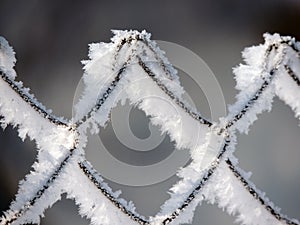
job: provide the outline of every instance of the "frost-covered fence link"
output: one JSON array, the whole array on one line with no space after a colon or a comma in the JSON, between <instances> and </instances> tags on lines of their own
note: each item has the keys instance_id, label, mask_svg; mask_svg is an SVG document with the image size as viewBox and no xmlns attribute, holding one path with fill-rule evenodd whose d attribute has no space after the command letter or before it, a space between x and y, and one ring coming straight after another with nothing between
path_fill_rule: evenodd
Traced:
<instances>
[{"instance_id":1,"label":"frost-covered fence link","mask_svg":"<svg viewBox=\"0 0 300 225\"><path fill-rule=\"evenodd\" d=\"M178 224L191 222L196 206L204 200L227 209L228 214L233 214L241 224L300 224L296 219L291 219L281 214L279 209L259 190L249 180L249 175L237 166L237 160L233 154L236 143L235 131L247 132L251 124L257 119L257 115L272 108L272 98L276 95L293 109L297 118L300 118L300 44L292 38L266 34L264 44L254 47L246 48L243 54L245 62L234 69L239 92L236 103L229 108L229 115L217 122L212 122L206 119L192 107L185 102L182 97L184 91L180 84L176 71L169 63L164 54L146 32L128 31L115 31L111 43L90 44L89 60L84 62L84 78L85 89L76 107L76 114L70 121L56 117L37 100L21 82L16 81L16 73L13 68L16 61L12 49L3 37L0 41L0 111L1 125L3 129L9 124L18 128L19 136L23 140L27 137L35 141L39 150L37 159L32 170L21 183L16 197L2 218L0 224L16 224L39 223L45 209L51 206L60 199L62 193L67 193L67 197L74 199L80 209L78 213L90 219L92 224ZM119 198L119 192L113 192L100 175L84 157L84 150L87 140L86 134L89 129L95 133L108 122L111 109L119 102L124 102L128 99L151 117L151 123L161 126L161 131L168 133L178 148L189 149L192 159L191 163L177 172L181 180L170 189L170 199L165 202L156 216L147 218L137 213L133 202ZM165 104L165 99L173 103ZM173 113L175 107L177 115Z\"/></svg>"}]
</instances>

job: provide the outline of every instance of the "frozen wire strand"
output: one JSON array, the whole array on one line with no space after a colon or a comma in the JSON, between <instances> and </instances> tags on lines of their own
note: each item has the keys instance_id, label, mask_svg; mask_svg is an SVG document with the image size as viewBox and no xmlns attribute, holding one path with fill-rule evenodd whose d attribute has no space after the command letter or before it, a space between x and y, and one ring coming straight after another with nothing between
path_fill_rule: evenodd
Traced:
<instances>
[{"instance_id":1,"label":"frozen wire strand","mask_svg":"<svg viewBox=\"0 0 300 225\"><path fill-rule=\"evenodd\" d=\"M260 202L261 205L273 216L278 220L288 225L299 225L299 223L291 219L277 211L274 206L273 208L267 199L260 195L257 189L241 174L240 169L231 162L230 158L226 158L225 162L226 162L229 168L233 174L242 184L248 192L255 199ZM206 184L214 173L217 168L222 160L224 160L224 154L226 153L227 149L230 144L230 139L227 139L222 150L217 157L213 162L210 167L200 181L198 185L185 200L177 209L173 211L173 213L166 217L162 222L163 225L169 224L179 216L189 205L195 198L197 194L199 194L201 190Z\"/></svg>"},{"instance_id":2,"label":"frozen wire strand","mask_svg":"<svg viewBox=\"0 0 300 225\"><path fill-rule=\"evenodd\" d=\"M283 66L285 67L285 69L290 77L294 80L297 85L300 86L300 81L296 74L295 73L291 68L291 67L287 65Z\"/></svg>"},{"instance_id":3,"label":"frozen wire strand","mask_svg":"<svg viewBox=\"0 0 300 225\"><path fill-rule=\"evenodd\" d=\"M41 115L46 119L52 123L56 125L67 127L68 127L68 123L55 116L54 116L42 107L41 108L41 104L31 95L25 92L22 87L15 82L17 81L15 81L10 78L2 71L0 71L0 75L3 81L5 81L17 94L37 112Z\"/></svg>"},{"instance_id":4,"label":"frozen wire strand","mask_svg":"<svg viewBox=\"0 0 300 225\"><path fill-rule=\"evenodd\" d=\"M5 127L5 121L5 117L0 114L0 126L4 125L3 127ZM3 124L2 125L2 123L3 123Z\"/></svg>"},{"instance_id":5,"label":"frozen wire strand","mask_svg":"<svg viewBox=\"0 0 300 225\"><path fill-rule=\"evenodd\" d=\"M146 225L150 224L148 220L146 220L143 218L138 214L129 209L121 203L119 202L117 198L113 196L112 192L108 190L104 187L104 182L99 180L99 176L100 178L102 176L93 168L89 162L85 160L78 163L80 168L83 172L88 178L100 191L110 202L133 220L142 225Z\"/></svg>"},{"instance_id":6,"label":"frozen wire strand","mask_svg":"<svg viewBox=\"0 0 300 225\"><path fill-rule=\"evenodd\" d=\"M256 102L259 98L264 92L270 84L274 77L275 71L279 70L278 69L278 67L275 67L270 70L269 75L268 77L262 77L263 81L263 83L261 86L252 97L248 100L240 111L233 116L233 119L229 120L224 127L225 128L221 128L220 132L222 132L229 129L231 127L246 115L246 114ZM266 66L268 57L273 49L277 49L279 47L275 44L273 44L269 46L269 47L266 51L264 63L266 64L263 66ZM264 70L266 69L265 67Z\"/></svg>"},{"instance_id":7,"label":"frozen wire strand","mask_svg":"<svg viewBox=\"0 0 300 225\"><path fill-rule=\"evenodd\" d=\"M167 68L167 67L161 58L159 57L157 52L152 45L150 41L141 34L134 34L136 35L131 35L127 38L123 38L119 44L118 43L116 53L114 57L115 61L117 61L118 54L122 48L126 43L129 45L131 45L134 40L142 43L149 48L152 53L154 54L155 58L159 63L161 67L162 67L168 78L168 79L173 80L171 73Z\"/></svg>"},{"instance_id":8,"label":"frozen wire strand","mask_svg":"<svg viewBox=\"0 0 300 225\"><path fill-rule=\"evenodd\" d=\"M110 84L106 90L102 95L102 97L98 99L95 105L91 108L89 112L85 115L73 125L76 128L80 127L83 123L85 123L88 119L92 117L93 113L97 112L105 102L108 98L112 92L116 87L122 77L123 72L125 71L126 67L122 67L118 72L117 76L114 79Z\"/></svg>"},{"instance_id":9,"label":"frozen wire strand","mask_svg":"<svg viewBox=\"0 0 300 225\"><path fill-rule=\"evenodd\" d=\"M32 198L32 199L26 202L18 211L14 211L12 215L8 218L5 216L1 218L0 219L0 224L3 225L8 225L14 222L28 211L31 207L35 206L34 205L42 196L51 185L57 179L61 172L69 162L74 153L78 146L78 140L75 140L73 148L70 149L67 153L65 157L59 165L47 180L44 185L40 188Z\"/></svg>"},{"instance_id":10,"label":"frozen wire strand","mask_svg":"<svg viewBox=\"0 0 300 225\"><path fill-rule=\"evenodd\" d=\"M228 121L224 128L221 128L220 132L222 132L226 130L231 127L242 118L255 103L258 99L263 93L269 85L273 79L277 70L281 63L281 61L279 61L275 67L269 72L269 77L261 77L264 81L262 85L258 90L252 97L244 106L242 110L235 115L232 120ZM280 45L285 45L289 47L294 50L298 57L299 58L300 57L300 53L295 44L296 43L289 40L283 40L278 43L277 43L270 45L266 52L265 60L265 64L268 57L273 49L277 50ZM300 80L299 79L288 65L285 65L284 67L288 73L296 83L299 87L300 84Z\"/></svg>"},{"instance_id":11,"label":"frozen wire strand","mask_svg":"<svg viewBox=\"0 0 300 225\"><path fill-rule=\"evenodd\" d=\"M163 60L159 57L157 52L155 51L154 46L153 47L149 41L145 39L143 43L144 44L151 50L155 57L155 58L159 63L165 73L166 77L171 80L173 80L172 74L167 67Z\"/></svg>"},{"instance_id":12,"label":"frozen wire strand","mask_svg":"<svg viewBox=\"0 0 300 225\"><path fill-rule=\"evenodd\" d=\"M117 86L122 77L122 76L131 60L136 49L133 48L131 53L128 58L123 65L118 71L117 75L116 76L102 95L100 99L99 97L95 105L91 108L89 112L80 119L76 121L73 127L78 128L90 118L93 116L93 113L97 112L105 102L113 91ZM139 40L137 39L131 38L129 39L122 39L120 43L117 47L117 52L119 53L121 49L126 43L130 45L131 44L133 40ZM115 55L115 60L117 60L117 56L118 54Z\"/></svg>"},{"instance_id":13,"label":"frozen wire strand","mask_svg":"<svg viewBox=\"0 0 300 225\"><path fill-rule=\"evenodd\" d=\"M262 85L249 101L245 104L241 111L234 115L233 119L227 122L226 126L225 124L225 130L223 127L220 131L221 133L226 130L233 126L236 123L247 113L259 98L264 92L268 86L269 86L270 82L265 80ZM275 70L275 69L270 71L270 77L273 77Z\"/></svg>"},{"instance_id":14,"label":"frozen wire strand","mask_svg":"<svg viewBox=\"0 0 300 225\"><path fill-rule=\"evenodd\" d=\"M226 153L231 141L229 138L226 138L222 149L214 161L213 161L208 169L201 179L199 183L193 190L180 206L162 221L162 224L165 225L170 223L177 218L180 214L180 213L184 211L196 197L200 192L201 190L209 180L210 178L218 167L225 154Z\"/></svg>"},{"instance_id":15,"label":"frozen wire strand","mask_svg":"<svg viewBox=\"0 0 300 225\"><path fill-rule=\"evenodd\" d=\"M196 120L201 124L205 125L209 127L212 127L213 123L203 117L197 112L194 111L188 107L175 95L163 84L146 64L139 56L137 56L138 60L138 64L141 66L144 71L157 85L164 93L168 96L182 109L187 113L194 119Z\"/></svg>"},{"instance_id":16,"label":"frozen wire strand","mask_svg":"<svg viewBox=\"0 0 300 225\"><path fill-rule=\"evenodd\" d=\"M246 178L244 178L240 171L240 169L232 163L230 159L229 158L225 160L229 168L237 179L241 182L244 187L256 200L260 202L261 206L262 204L266 210L279 221L283 222L288 225L299 225L299 223L294 221L286 216L282 214L268 203L269 201L259 194L254 185L249 182Z\"/></svg>"},{"instance_id":17,"label":"frozen wire strand","mask_svg":"<svg viewBox=\"0 0 300 225\"><path fill-rule=\"evenodd\" d=\"M116 52L114 56L115 63L116 62L117 62L118 57L120 52L122 48L126 43L130 46L131 45L133 41L139 41L143 40L143 36L141 34L137 34L135 35L131 35L127 38L125 38L121 39L120 43L117 45Z\"/></svg>"},{"instance_id":18,"label":"frozen wire strand","mask_svg":"<svg viewBox=\"0 0 300 225\"><path fill-rule=\"evenodd\" d=\"M105 100L109 97L110 93L114 90L117 84L120 80L122 73L125 69L123 66L118 72L116 77L114 79L110 84L109 86L102 95L102 97L98 99L95 105L91 108L89 112L80 119L74 123L73 127L76 128L77 128L87 121L92 115L95 112L100 109L100 107L104 104ZM121 49L127 42L126 39L122 39L116 48L116 53L114 57L115 61L113 67L113 71L117 60L118 56Z\"/></svg>"}]
</instances>

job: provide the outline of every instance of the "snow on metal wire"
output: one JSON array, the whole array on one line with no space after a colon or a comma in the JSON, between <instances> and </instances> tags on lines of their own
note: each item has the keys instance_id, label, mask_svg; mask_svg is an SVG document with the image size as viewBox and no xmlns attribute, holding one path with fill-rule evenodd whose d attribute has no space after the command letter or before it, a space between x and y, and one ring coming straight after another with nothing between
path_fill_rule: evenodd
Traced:
<instances>
[{"instance_id":1,"label":"snow on metal wire","mask_svg":"<svg viewBox=\"0 0 300 225\"><path fill-rule=\"evenodd\" d=\"M77 106L77 115L69 121L54 116L23 87L22 83L15 81L16 74L13 68L15 61L13 50L2 37L0 52L0 112L2 127L11 124L18 127L20 137L24 139L26 135L35 140L42 151L38 151L38 159L32 171L21 184L16 199L1 219L0 224L13 224L38 223L45 209L57 201L62 193L66 192L70 198L74 198L80 209L79 214L86 216L95 224L168 224L176 221L177 224L191 221L195 207L203 200L215 202L221 207L225 207L229 213L235 213L242 224L279 224L300 224L297 220L286 217L249 181L244 171L237 167L233 152L236 144L235 131L247 132L250 126L257 118L257 114L271 108L272 98L276 94L294 110L298 118L300 114L300 87L299 76L300 72L299 45L293 38L265 34L265 44L255 47L247 48L243 53L246 64L234 69L239 91L235 105L231 106L227 117L221 118L219 123L211 122L185 103L181 96L183 92L174 69L170 69L167 59L145 31L114 31L115 35L110 43L90 44L89 60L84 62L86 89ZM210 140L206 134L218 136L222 144L210 164L193 179L184 176L170 191L172 197L164 203L161 211L155 216L147 219L137 213L132 203L119 198L103 180L100 175L83 156L83 149L86 143L86 128L102 126L108 121L110 111L124 96L124 88L126 97L149 115L158 118L158 123L166 130L179 147L187 147L196 155L208 146ZM156 102L146 102L136 96L137 90L140 96L145 96L151 91L160 96L164 96L176 105L181 116L200 130L200 139L193 142L193 135L188 132L179 137L176 128L163 123L168 115L163 114L164 108L153 111ZM230 198L224 191L224 185L241 194L251 207L259 208L261 213L257 215L254 210L239 202L233 193ZM188 183L192 184L182 195L182 188ZM199 161L196 157L192 159L195 167ZM195 169L191 164L187 169ZM130 86L135 83L135 90ZM20 113L26 109L26 114ZM188 171L184 167L181 171ZM86 194L81 192L87 190Z\"/></svg>"}]
</instances>

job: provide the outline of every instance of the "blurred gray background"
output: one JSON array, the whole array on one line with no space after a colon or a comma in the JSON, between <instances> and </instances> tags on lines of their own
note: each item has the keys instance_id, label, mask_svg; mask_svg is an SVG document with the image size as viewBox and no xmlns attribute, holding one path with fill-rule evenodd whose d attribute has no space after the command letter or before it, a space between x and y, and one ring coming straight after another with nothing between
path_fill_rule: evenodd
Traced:
<instances>
[{"instance_id":1,"label":"blurred gray background","mask_svg":"<svg viewBox=\"0 0 300 225\"><path fill-rule=\"evenodd\" d=\"M103 41L108 42L111 36L110 29L145 29L153 34L152 39L175 42L192 50L205 60L216 76L222 87L227 104L234 104L235 89L232 68L241 62L241 51L247 46L260 44L263 40L261 35L265 32L278 32L284 35L291 35L300 40L300 2L296 0L239 1L235 0L205 1L56 1L32 1L0 0L0 34L9 40L17 54L17 63L16 68L18 76L43 104L52 109L56 115L72 118L72 103L76 87L82 75L82 67L80 60L87 59L88 43ZM252 180L262 190L291 217L300 218L300 155L299 122L295 119L291 110L276 98L272 112L263 114L253 126L248 135L239 135L236 153L242 168L253 172ZM18 182L29 172L36 155L36 148L33 142L26 140L25 144L20 141L15 130L9 127L4 131L0 130L0 211L6 210L17 191ZM108 181L114 189L122 189L124 198L133 200L141 213L152 216L159 210L159 206L168 196L165 192L177 179L172 177L161 183L143 187L132 187L118 184ZM88 224L88 221L77 214L77 208L74 203L63 196L63 200L55 204L52 208L47 210L40 224L47 225L71 224L75 225ZM215 206L204 204L198 207L192 224L214 225L218 224L229 225L234 223L234 219ZM186 79L182 78L183 84L197 103L204 115L209 114L201 104L206 105L200 90L193 89ZM137 117L144 117L141 113L133 110L133 132L140 134L148 129L145 122L135 122ZM110 125L104 130L102 138L108 148L117 142ZM168 145L172 148L172 143Z\"/></svg>"}]
</instances>

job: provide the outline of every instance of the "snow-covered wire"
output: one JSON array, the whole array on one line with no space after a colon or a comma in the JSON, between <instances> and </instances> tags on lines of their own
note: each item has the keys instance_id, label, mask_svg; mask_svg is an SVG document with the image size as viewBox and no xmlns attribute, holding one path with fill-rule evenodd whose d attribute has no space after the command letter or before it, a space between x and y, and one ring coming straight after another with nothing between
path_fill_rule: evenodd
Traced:
<instances>
[{"instance_id":1,"label":"snow-covered wire","mask_svg":"<svg viewBox=\"0 0 300 225\"><path fill-rule=\"evenodd\" d=\"M0 220L0 224L7 225L12 223L17 220L24 215L27 211L32 210L32 208L37 202L46 192L53 184L60 175L65 166L68 164L73 154L76 149L72 148L68 154L67 152L67 155L55 170L41 187L34 195L31 199L27 200L18 210L12 210L5 213L5 217L4 217ZM28 222L33 222L29 220ZM46 205L45 203L42 205ZM45 206L42 208L46 208Z\"/></svg>"},{"instance_id":2,"label":"snow-covered wire","mask_svg":"<svg viewBox=\"0 0 300 225\"><path fill-rule=\"evenodd\" d=\"M232 154L235 147L235 129L246 132L262 111L271 109L272 97L276 94L294 110L298 118L300 114L300 101L299 78L300 64L299 43L292 38L276 35L265 35L266 44L246 49L243 54L246 64L235 68L237 87L241 91L237 97L237 101L230 109L229 115L218 123L212 123L182 100L182 90L175 70L169 63L162 52L150 38L149 33L133 31L114 31L115 36L109 44L102 43L90 45L90 60L85 62L85 72L84 76L86 88L77 106L77 114L71 123L54 116L31 95L28 90L22 87L22 83L15 81L16 74L13 68L15 60L13 50L5 41L1 40L0 69L0 106L1 122L3 127L10 123L19 127L19 136L24 139L26 135L36 140L39 148L38 161L34 166L34 172L27 176L21 185L15 201L0 222L2 224L38 222L44 210L58 200L62 192L66 192L80 207L80 215L86 215L94 224L128 222L136 222L142 224L156 224L183 223L191 220L195 207L203 200L215 202L221 207L225 207L229 213L238 214L238 221L247 224L261 223L297 225L298 221L284 216L248 179L246 173L237 167L236 160ZM162 130L168 132L179 148L187 148L191 149L192 163L178 172L183 179L171 189L171 197L162 207L161 212L148 220L136 212L133 205L120 198L103 181L100 174L85 159L83 150L86 140L86 129L91 125L99 132L95 127L104 125L108 121L110 110L125 96L150 116L153 123L161 126ZM204 162L201 156L206 148L211 147L210 140L214 135L218 144L213 146L213 154L203 167L199 166ZM84 185L89 186L88 198L83 196L81 191L72 185L73 179ZM173 107L183 122L182 127L175 123L178 119L171 114ZM246 198L256 210L251 210L241 203ZM105 215L107 201L111 203L111 217ZM172 100L174 106L164 105L162 99ZM98 192L106 198L92 199ZM19 114L23 105L27 110L27 114ZM161 111L155 110L155 105L160 101ZM53 195L45 203L41 202L49 195ZM66 181L70 185L62 186L62 180ZM189 130L198 131L195 137ZM225 195L230 188L231 198ZM155 94L157 99L148 99ZM121 213L126 215L127 219L122 217ZM258 221L250 221L254 217ZM178 132L182 128L182 133Z\"/></svg>"},{"instance_id":3,"label":"snow-covered wire","mask_svg":"<svg viewBox=\"0 0 300 225\"><path fill-rule=\"evenodd\" d=\"M248 192L248 193L252 195L254 199L255 199L273 216L279 221L283 222L284 224L291 225L296 225L300 223L296 219L292 219L280 213L278 209L274 207L274 204L270 202L270 200L265 197L251 182L247 180L243 174L245 174L246 173L239 168L228 158L227 160L226 158L226 163L234 175L243 185Z\"/></svg>"},{"instance_id":4,"label":"snow-covered wire","mask_svg":"<svg viewBox=\"0 0 300 225\"><path fill-rule=\"evenodd\" d=\"M68 126L68 122L64 120L53 115L52 115L51 111L45 109L45 107L32 95L26 89L22 88L22 84L17 82L13 80L2 71L0 71L0 75L2 79L26 102L35 110L40 114L46 119L55 124L55 125Z\"/></svg>"},{"instance_id":5,"label":"snow-covered wire","mask_svg":"<svg viewBox=\"0 0 300 225\"><path fill-rule=\"evenodd\" d=\"M4 129L8 123L18 128L19 136L24 140L27 136L36 141L37 147L39 149L37 159L33 166L33 171L20 183L19 190L16 196L16 200L11 203L10 210L4 213L4 217L0 219L0 224L9 224L17 220L24 223L29 222L38 222L45 208L52 205L59 198L60 194L59 189L56 190L52 184L60 174L62 169L68 160L68 155L76 146L76 134L63 119L53 116L50 111L45 109L45 107L36 100L33 95L29 93L29 89L23 87L22 82L15 82L16 74L13 68L15 60L12 48L8 45L7 41L1 38L0 45L0 66L1 70L0 89L0 112L2 116L1 124ZM38 200L48 194L47 200L43 199L43 204ZM29 214L30 216L23 217L24 214ZM31 217L30 221L26 220Z\"/></svg>"},{"instance_id":6,"label":"snow-covered wire","mask_svg":"<svg viewBox=\"0 0 300 225\"><path fill-rule=\"evenodd\" d=\"M299 87L300 85L300 80L296 75L294 71L293 71L289 65L285 65L285 68L287 72L290 76L295 82Z\"/></svg>"},{"instance_id":7,"label":"snow-covered wire","mask_svg":"<svg viewBox=\"0 0 300 225\"><path fill-rule=\"evenodd\" d=\"M151 70L142 59L138 56L137 55L139 65L140 65L147 74L167 96L168 96L181 108L188 114L193 118L202 124L206 125L209 127L210 127L214 124L208 120L200 115L201 114L193 110L189 107L173 93L166 87L163 83Z\"/></svg>"},{"instance_id":8,"label":"snow-covered wire","mask_svg":"<svg viewBox=\"0 0 300 225\"><path fill-rule=\"evenodd\" d=\"M84 173L90 180L100 191L104 196L112 202L112 204L118 208L125 214L135 221L142 225L146 225L150 222L140 215L136 213L129 208L123 205L120 201L111 191L106 188L105 189L106 185L103 181L100 174L95 170L89 162L85 160L86 161L83 161L78 163L80 168Z\"/></svg>"}]
</instances>

